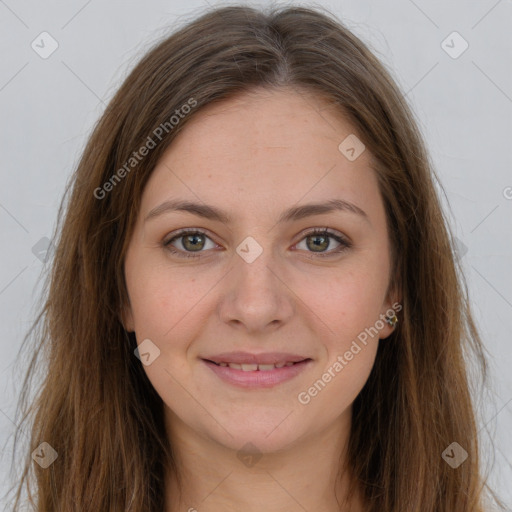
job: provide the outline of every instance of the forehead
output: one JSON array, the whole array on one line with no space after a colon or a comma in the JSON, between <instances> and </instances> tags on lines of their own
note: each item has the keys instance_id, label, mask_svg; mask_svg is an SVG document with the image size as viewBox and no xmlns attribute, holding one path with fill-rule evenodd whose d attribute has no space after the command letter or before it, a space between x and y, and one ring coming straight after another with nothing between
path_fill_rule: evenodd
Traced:
<instances>
[{"instance_id":1,"label":"forehead","mask_svg":"<svg viewBox=\"0 0 512 512\"><path fill-rule=\"evenodd\" d=\"M370 154L365 149L357 159L351 161L340 151L339 146L347 137L356 135L353 127L332 104L314 94L289 88L279 89L259 89L239 94L231 98L205 106L190 119L159 160L146 187L143 197L143 209L153 208L158 202L173 198L186 198L227 206L253 208L279 203L283 204L296 203L302 199L310 201L342 194L345 199L356 202L377 197L377 184Z\"/></svg>"},{"instance_id":2,"label":"forehead","mask_svg":"<svg viewBox=\"0 0 512 512\"><path fill-rule=\"evenodd\" d=\"M240 93L228 99L205 106L186 124L185 128L173 142L170 149L176 159L183 157L190 158L196 151L190 144L191 139L195 138L195 147L202 149L206 147L217 156L248 151L263 151L269 149L287 149L289 155L292 150L299 152L305 142L307 148L319 143L338 145L341 137L354 133L354 129L332 102L310 92L287 87L276 89L266 89L260 88ZM284 153L282 150L274 153Z\"/></svg>"}]
</instances>

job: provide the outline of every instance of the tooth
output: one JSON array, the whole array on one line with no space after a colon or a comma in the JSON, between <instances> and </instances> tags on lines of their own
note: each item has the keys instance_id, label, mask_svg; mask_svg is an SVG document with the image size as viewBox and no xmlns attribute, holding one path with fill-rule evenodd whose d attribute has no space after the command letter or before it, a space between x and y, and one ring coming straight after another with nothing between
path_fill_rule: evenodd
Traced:
<instances>
[{"instance_id":1,"label":"tooth","mask_svg":"<svg viewBox=\"0 0 512 512\"><path fill-rule=\"evenodd\" d=\"M232 363L221 362L217 365L225 367L229 366L230 368L239 370L248 371L254 371L258 370L263 371L270 371L276 368L282 368L286 366L288 367L294 365L294 362L281 362L273 364L262 364L242 363L244 364Z\"/></svg>"},{"instance_id":2,"label":"tooth","mask_svg":"<svg viewBox=\"0 0 512 512\"><path fill-rule=\"evenodd\" d=\"M241 367L243 371L254 371L258 369L258 365L256 364L242 364Z\"/></svg>"}]
</instances>

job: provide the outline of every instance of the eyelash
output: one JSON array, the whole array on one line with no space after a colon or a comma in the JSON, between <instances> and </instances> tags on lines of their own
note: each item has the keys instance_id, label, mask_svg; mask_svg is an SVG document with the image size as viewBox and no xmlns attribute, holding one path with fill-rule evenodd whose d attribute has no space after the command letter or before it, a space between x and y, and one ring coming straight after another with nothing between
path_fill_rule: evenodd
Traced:
<instances>
[{"instance_id":1,"label":"eyelash","mask_svg":"<svg viewBox=\"0 0 512 512\"><path fill-rule=\"evenodd\" d=\"M353 246L348 240L327 228L315 228L304 234L297 244L307 237L315 235L327 235L341 244L338 248L324 253L316 253L312 252L313 257L328 257L335 254L339 254ZM168 240L163 242L163 246L173 254L179 257L194 258L199 258L202 251L198 251L198 255L189 252L178 250L170 244L178 239L187 235L199 234L204 235L209 238L206 232L199 228L193 230L189 229L184 229L177 232L173 237Z\"/></svg>"}]
</instances>

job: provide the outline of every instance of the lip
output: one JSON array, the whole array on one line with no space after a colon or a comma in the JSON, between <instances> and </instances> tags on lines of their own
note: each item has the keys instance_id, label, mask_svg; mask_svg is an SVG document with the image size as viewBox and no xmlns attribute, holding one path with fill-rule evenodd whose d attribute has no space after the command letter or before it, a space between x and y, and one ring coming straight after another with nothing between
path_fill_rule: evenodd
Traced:
<instances>
[{"instance_id":1,"label":"lip","mask_svg":"<svg viewBox=\"0 0 512 512\"><path fill-rule=\"evenodd\" d=\"M208 367L221 379L229 384L244 388L269 388L290 380L304 371L314 362L311 358L306 358L290 366L286 366L265 371L257 370L251 371L247 371L231 368L228 366L219 366L210 360L202 359L203 363ZM258 364L274 364L267 359L267 363L262 362ZM246 358L243 362L249 362ZM274 362L283 361L281 359ZM228 361L232 363L237 361Z\"/></svg>"},{"instance_id":2,"label":"lip","mask_svg":"<svg viewBox=\"0 0 512 512\"><path fill-rule=\"evenodd\" d=\"M309 358L306 356L296 354L280 352L264 353L255 354L251 353L238 351L239 352L227 352L202 358L202 359L212 361L216 363L224 362L241 364L245 363L250 364L275 364L281 362L299 362Z\"/></svg>"}]
</instances>

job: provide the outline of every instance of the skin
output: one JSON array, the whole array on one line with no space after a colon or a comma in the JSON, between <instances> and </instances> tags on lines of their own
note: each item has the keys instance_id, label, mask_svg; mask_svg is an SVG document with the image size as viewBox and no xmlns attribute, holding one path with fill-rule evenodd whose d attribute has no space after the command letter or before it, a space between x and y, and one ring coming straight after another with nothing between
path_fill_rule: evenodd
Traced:
<instances>
[{"instance_id":1,"label":"skin","mask_svg":"<svg viewBox=\"0 0 512 512\"><path fill-rule=\"evenodd\" d=\"M125 258L125 274L130 303L122 315L125 329L135 332L139 344L148 337L160 350L160 354L144 371L164 402L167 431L185 482L180 500L174 476L169 472L166 489L166 511L260 511L263 504L266 512L364 510L358 494L345 504L348 474L336 480L340 454L342 462L350 433L351 405L365 383L373 366L379 341L390 335L392 328L380 320L397 299L388 295L391 259L385 212L368 149L354 161L349 161L337 147L355 129L322 99L287 89L257 89L203 108L184 128L158 162L144 190L140 211ZM266 389L242 389L220 380L200 358L237 349L255 353L277 351L297 353L314 360L308 368L290 380ZM306 405L299 402L298 393L308 390L351 345L360 333L376 323L383 327L337 375ZM169 211L144 221L150 211L168 199L184 199L220 207L232 217L229 223L203 218L189 212ZM279 224L278 216L289 207L321 202L337 197L357 205L367 217L348 211L334 211ZM184 237L173 240L172 247L201 257L178 257L163 245L181 228L203 228L208 238L199 238L200 253L183 246ZM235 251L247 236L253 237L264 251L250 264ZM322 240L307 231L327 227L348 239L352 245L336 254L339 243L333 238ZM247 442L255 446L261 458L252 464L244 464L236 455Z\"/></svg>"}]
</instances>

